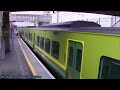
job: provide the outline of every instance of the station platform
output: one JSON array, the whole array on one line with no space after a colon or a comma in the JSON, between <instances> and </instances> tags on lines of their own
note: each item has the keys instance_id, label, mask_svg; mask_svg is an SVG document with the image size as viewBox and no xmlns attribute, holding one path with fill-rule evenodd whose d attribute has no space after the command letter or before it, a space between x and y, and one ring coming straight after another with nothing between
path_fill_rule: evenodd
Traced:
<instances>
[{"instance_id":1,"label":"station platform","mask_svg":"<svg viewBox=\"0 0 120 90\"><path fill-rule=\"evenodd\" d=\"M40 61L33 53L20 37L14 36L13 41L14 45L13 43L13 51L11 52L7 52L4 60L0 60L0 79L55 79L54 77L47 69Z\"/></svg>"}]
</instances>

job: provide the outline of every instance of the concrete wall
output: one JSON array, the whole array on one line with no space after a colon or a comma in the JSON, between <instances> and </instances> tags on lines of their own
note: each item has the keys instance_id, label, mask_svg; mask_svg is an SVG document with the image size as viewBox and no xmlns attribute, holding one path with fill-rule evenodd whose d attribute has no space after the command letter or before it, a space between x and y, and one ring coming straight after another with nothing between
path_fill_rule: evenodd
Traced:
<instances>
[{"instance_id":1,"label":"concrete wall","mask_svg":"<svg viewBox=\"0 0 120 90\"><path fill-rule=\"evenodd\" d=\"M10 31L9 27L10 29L9 18L9 12L3 12L3 28L2 26L3 37L5 41L5 50L6 52L10 52L11 51L10 40L10 33L11 35Z\"/></svg>"},{"instance_id":2,"label":"concrete wall","mask_svg":"<svg viewBox=\"0 0 120 90\"><path fill-rule=\"evenodd\" d=\"M5 42L3 41L6 41L2 38L4 37L1 38L1 42L0 55L0 59L5 59Z\"/></svg>"}]
</instances>

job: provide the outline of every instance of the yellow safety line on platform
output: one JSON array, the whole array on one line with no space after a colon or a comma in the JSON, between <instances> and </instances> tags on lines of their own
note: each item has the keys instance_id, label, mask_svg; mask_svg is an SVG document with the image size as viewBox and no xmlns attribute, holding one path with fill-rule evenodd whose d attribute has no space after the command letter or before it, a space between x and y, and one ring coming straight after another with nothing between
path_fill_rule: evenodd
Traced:
<instances>
[{"instance_id":1,"label":"yellow safety line on platform","mask_svg":"<svg viewBox=\"0 0 120 90\"><path fill-rule=\"evenodd\" d=\"M19 44L23 53L26 60L31 70L33 75L36 76L37 76L37 74L34 69L31 63L30 62L30 61L27 56L19 40L18 38L18 40Z\"/></svg>"}]
</instances>

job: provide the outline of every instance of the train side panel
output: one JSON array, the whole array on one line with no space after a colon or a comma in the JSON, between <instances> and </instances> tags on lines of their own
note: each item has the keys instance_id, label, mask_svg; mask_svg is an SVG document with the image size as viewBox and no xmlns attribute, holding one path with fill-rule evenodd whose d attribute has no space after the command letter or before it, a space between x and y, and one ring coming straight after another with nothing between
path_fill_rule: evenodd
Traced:
<instances>
[{"instance_id":1,"label":"train side panel","mask_svg":"<svg viewBox=\"0 0 120 90\"><path fill-rule=\"evenodd\" d=\"M48 57L42 58L47 60L44 61L46 62L51 65L52 65L53 68L64 78L66 78L66 73L65 75L66 71L65 61L66 57L66 41L67 43L66 34L63 32L58 32L41 30L29 30L28 33L28 37L30 32L31 35L32 33L32 41L28 40L28 43L32 46L33 46L34 38L34 34L35 32L35 43L36 45L37 38L36 38L38 35L41 39L42 36L44 39L44 48L45 46L45 41L46 37L48 39L50 39L50 53L48 53L45 51L45 47L44 49L41 49L39 46L35 45L36 50L39 52L40 52L47 56ZM58 58L53 57L52 54L52 41L56 41L59 42L59 53ZM24 32L27 33L27 31ZM26 41L27 43L27 40Z\"/></svg>"},{"instance_id":2,"label":"train side panel","mask_svg":"<svg viewBox=\"0 0 120 90\"><path fill-rule=\"evenodd\" d=\"M37 50L38 50L48 57L50 62L46 62L50 64L50 65L53 65L55 70L62 75L62 77L66 78L66 74L67 66L69 61L67 60L68 58L69 51L68 49L69 41L82 42L84 43L82 51L83 56L82 58L81 65L80 78L85 79L98 79L100 64L100 60L102 56L105 56L113 58L120 60L120 54L119 56L120 48L120 36L118 35L101 34L81 32L59 32L55 31L41 30L29 30L32 34L33 36L33 33L38 36L50 39L51 43L50 44L50 53L47 53L36 45L35 46ZM59 58L57 59L51 55L52 45L52 41L56 41L59 42L60 47L59 50ZM27 34L27 29L26 31L25 29L24 36L26 32ZM53 63L51 64L50 63L51 61ZM33 42L33 41L34 40L30 41ZM32 46L32 43L31 44Z\"/></svg>"},{"instance_id":3,"label":"train side panel","mask_svg":"<svg viewBox=\"0 0 120 90\"><path fill-rule=\"evenodd\" d=\"M86 79L96 79L98 78L99 70L100 63L100 59L102 56L106 56L120 60L120 54L119 56L120 50L120 36L110 35L104 34L100 34L86 33L82 33L76 32L78 33L70 33L68 34L68 38L71 39L81 41L85 42L84 43L84 47L82 64L81 69L81 78Z\"/></svg>"}]
</instances>

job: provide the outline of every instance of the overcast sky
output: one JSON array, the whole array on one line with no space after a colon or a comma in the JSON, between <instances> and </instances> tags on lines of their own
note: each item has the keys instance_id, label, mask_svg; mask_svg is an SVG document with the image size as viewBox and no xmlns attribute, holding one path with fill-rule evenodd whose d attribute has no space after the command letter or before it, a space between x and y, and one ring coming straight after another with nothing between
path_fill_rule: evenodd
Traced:
<instances>
[{"instance_id":1,"label":"overcast sky","mask_svg":"<svg viewBox=\"0 0 120 90\"><path fill-rule=\"evenodd\" d=\"M100 17L101 18L106 18L113 17L109 15L95 14L90 13L86 13L78 12L80 13L76 12L63 12L65 11L61 12L63 11L59 12L59 22L69 21L76 20L81 20L85 19L83 20L91 19L95 19ZM40 15L38 14L43 14L43 11L25 11L21 12L10 12L13 14L35 14ZM51 10L50 14L52 15L52 22L50 23L56 23L57 19L57 13L54 14Z\"/></svg>"},{"instance_id":2,"label":"overcast sky","mask_svg":"<svg viewBox=\"0 0 120 90\"><path fill-rule=\"evenodd\" d=\"M108 15L96 14L90 13L76 12L68 12L60 11L59 14L59 22L71 21L78 20L85 20L85 22L88 18L88 20L92 19L97 20L100 18L103 19L101 18L105 19L103 18L109 18L109 19L113 16ZM40 15L38 14L43 14L43 11L25 11L21 12L11 12L11 14L35 14ZM55 12L54 14L53 11L50 11L50 13L52 16L52 22L50 23L56 23L57 21L57 13ZM23 25L23 23L19 23L22 25ZM29 24L28 22L27 24Z\"/></svg>"}]
</instances>

